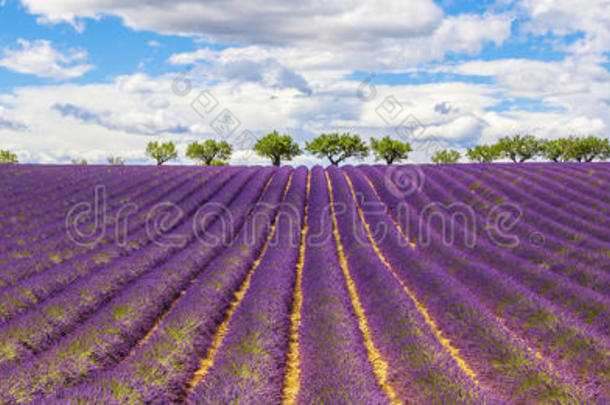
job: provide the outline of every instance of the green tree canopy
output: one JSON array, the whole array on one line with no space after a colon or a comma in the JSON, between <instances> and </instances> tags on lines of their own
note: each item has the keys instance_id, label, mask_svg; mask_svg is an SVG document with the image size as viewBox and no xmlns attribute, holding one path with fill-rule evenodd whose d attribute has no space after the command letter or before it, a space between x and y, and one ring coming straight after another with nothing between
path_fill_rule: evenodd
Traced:
<instances>
[{"instance_id":1,"label":"green tree canopy","mask_svg":"<svg viewBox=\"0 0 610 405\"><path fill-rule=\"evenodd\" d=\"M507 136L500 139L496 145L499 150L500 157L509 158L514 162L524 162L536 156L541 150L541 143L532 135L516 135L514 136Z\"/></svg>"},{"instance_id":2,"label":"green tree canopy","mask_svg":"<svg viewBox=\"0 0 610 405\"><path fill-rule=\"evenodd\" d=\"M490 163L499 158L500 154L500 150L497 145L479 145L472 148L467 149L467 155L470 160L481 163Z\"/></svg>"},{"instance_id":3,"label":"green tree canopy","mask_svg":"<svg viewBox=\"0 0 610 405\"><path fill-rule=\"evenodd\" d=\"M610 141L607 139L603 139L593 136L588 136L581 138L572 137L572 145L569 153L571 158L572 158L579 162L590 162L596 159L604 160L610 158Z\"/></svg>"},{"instance_id":4,"label":"green tree canopy","mask_svg":"<svg viewBox=\"0 0 610 405\"><path fill-rule=\"evenodd\" d=\"M544 157L554 162L565 162L573 159L573 149L576 141L576 137L571 137L567 138L561 138L544 142L541 146L541 152Z\"/></svg>"},{"instance_id":5,"label":"green tree canopy","mask_svg":"<svg viewBox=\"0 0 610 405\"><path fill-rule=\"evenodd\" d=\"M306 143L306 150L320 158L328 158L332 165L337 165L348 158L353 157L360 159L364 158L368 155L369 149L357 134L352 135L349 132L341 134L337 133L322 134L310 142Z\"/></svg>"},{"instance_id":6,"label":"green tree canopy","mask_svg":"<svg viewBox=\"0 0 610 405\"><path fill-rule=\"evenodd\" d=\"M186 156L192 159L200 161L205 165L212 165L212 162L223 162L229 159L232 153L232 147L227 141L217 141L210 139L200 144L195 142L189 145L186 152Z\"/></svg>"},{"instance_id":7,"label":"green tree canopy","mask_svg":"<svg viewBox=\"0 0 610 405\"><path fill-rule=\"evenodd\" d=\"M15 164L19 163L18 158L16 154L7 150L0 150L0 164Z\"/></svg>"},{"instance_id":8,"label":"green tree canopy","mask_svg":"<svg viewBox=\"0 0 610 405\"><path fill-rule=\"evenodd\" d=\"M286 134L281 135L276 131L273 132L258 140L254 147L255 151L258 155L272 159L272 165L279 166L282 160L287 160L289 161L296 156L300 155L301 151L297 143L293 141L291 136Z\"/></svg>"},{"instance_id":9,"label":"green tree canopy","mask_svg":"<svg viewBox=\"0 0 610 405\"><path fill-rule=\"evenodd\" d=\"M412 151L411 145L407 142L403 142L391 139L388 135L379 140L372 138L370 140L370 144L375 156L375 161L384 160L389 165L396 161L404 160L408 158L408 153Z\"/></svg>"},{"instance_id":10,"label":"green tree canopy","mask_svg":"<svg viewBox=\"0 0 610 405\"><path fill-rule=\"evenodd\" d=\"M71 164L76 165L86 165L88 164L87 160L83 159L71 159Z\"/></svg>"},{"instance_id":11,"label":"green tree canopy","mask_svg":"<svg viewBox=\"0 0 610 405\"><path fill-rule=\"evenodd\" d=\"M432 158L432 162L439 164L448 164L457 163L461 157L459 152L455 150L440 150L435 153Z\"/></svg>"},{"instance_id":12,"label":"green tree canopy","mask_svg":"<svg viewBox=\"0 0 610 405\"><path fill-rule=\"evenodd\" d=\"M157 165L161 165L166 162L174 159L178 157L177 151L173 142L167 142L160 144L156 142L148 142L146 150L146 155L156 161Z\"/></svg>"}]
</instances>

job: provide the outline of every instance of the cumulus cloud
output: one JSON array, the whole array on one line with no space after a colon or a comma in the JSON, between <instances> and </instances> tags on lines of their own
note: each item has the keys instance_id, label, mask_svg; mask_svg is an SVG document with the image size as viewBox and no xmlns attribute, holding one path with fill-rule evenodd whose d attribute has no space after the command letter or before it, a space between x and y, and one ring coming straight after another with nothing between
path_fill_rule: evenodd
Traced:
<instances>
[{"instance_id":1,"label":"cumulus cloud","mask_svg":"<svg viewBox=\"0 0 610 405\"><path fill-rule=\"evenodd\" d=\"M599 64L606 59L589 57L585 58L569 57L562 61L554 62L549 62L520 59L500 59L488 61L473 61L464 63L447 69L456 73L465 74L475 74L493 76L499 84L511 90L511 95L517 97L548 97L566 94L570 95L592 91L595 86L608 84L610 80L610 73Z\"/></svg>"},{"instance_id":2,"label":"cumulus cloud","mask_svg":"<svg viewBox=\"0 0 610 405\"><path fill-rule=\"evenodd\" d=\"M119 16L126 25L134 29L193 36L216 42L237 44L247 49L240 51L242 59L259 62L263 59L274 60L286 69L304 77L309 81L306 71L315 69L319 77L327 68L336 71L334 78L347 71L359 69L397 70L406 68L408 64L442 58L447 52L475 54L487 43L502 44L510 35L513 18L510 14L464 14L456 16L444 16L442 9L432 0L353 0L338 2L303 1L298 3L275 0L254 3L238 0L202 2L197 0L180 0L172 2L157 0L137 0L125 3L114 0L94 0L83 2L68 0L47 1L41 0L21 0L29 11L40 16L47 22L78 22L85 18L98 18L104 15ZM214 52L199 51L191 54L177 55L171 59L176 63L184 63L197 58L205 58ZM234 55L235 49L226 51L226 55Z\"/></svg>"},{"instance_id":3,"label":"cumulus cloud","mask_svg":"<svg viewBox=\"0 0 610 405\"><path fill-rule=\"evenodd\" d=\"M93 68L93 66L85 63L88 57L85 51L73 48L63 53L55 49L49 40L40 40L30 41L20 38L17 42L17 46L7 47L2 50L2 57L0 60L0 66L7 68L16 72L35 75L39 77L56 79L60 80L73 78L81 76Z\"/></svg>"},{"instance_id":4,"label":"cumulus cloud","mask_svg":"<svg viewBox=\"0 0 610 405\"><path fill-rule=\"evenodd\" d=\"M98 125L108 129L121 131L132 134L148 135L171 134L181 134L189 132L189 128L182 125L176 124L169 126L160 126L158 117L131 113L121 114L116 112L106 111L97 112L71 104L58 104L53 104L52 109L59 112L64 117L72 117L84 123L90 123Z\"/></svg>"},{"instance_id":5,"label":"cumulus cloud","mask_svg":"<svg viewBox=\"0 0 610 405\"><path fill-rule=\"evenodd\" d=\"M519 4L520 8L529 18L528 23L524 25L524 29L535 34L543 34L550 33L560 36L564 36L572 34L582 34L582 37L569 46L561 45L561 47L575 53L583 54L588 53L601 53L610 51L610 3L606 0L590 0L583 2L568 0L541 1L537 0L522 0Z\"/></svg>"},{"instance_id":6,"label":"cumulus cloud","mask_svg":"<svg viewBox=\"0 0 610 405\"><path fill-rule=\"evenodd\" d=\"M15 110L10 110L0 104L0 130L5 130L9 131L20 132L27 131L28 129L27 125L15 119L14 114L15 116Z\"/></svg>"},{"instance_id":7,"label":"cumulus cloud","mask_svg":"<svg viewBox=\"0 0 610 405\"><path fill-rule=\"evenodd\" d=\"M180 0L172 2L160 0L139 0L128 2L113 0L92 0L85 2L76 2L72 0L58 0L51 2L43 0L23 0L22 2L31 13L39 15L49 22L74 22L81 18L97 18L104 14L119 16L130 28L176 34L205 35L217 41L248 43L285 44L330 43L338 47L348 43L366 44L381 38L396 38L421 35L434 29L442 19L442 11L432 0L411 0L407 2L395 0L327 2L311 0L296 3L277 0L270 0L255 3L237 0L217 1Z\"/></svg>"},{"instance_id":8,"label":"cumulus cloud","mask_svg":"<svg viewBox=\"0 0 610 405\"><path fill-rule=\"evenodd\" d=\"M0 129L6 129L16 131L23 131L27 130L27 126L19 122L8 120L1 117L0 118Z\"/></svg>"},{"instance_id":9,"label":"cumulus cloud","mask_svg":"<svg viewBox=\"0 0 610 405\"><path fill-rule=\"evenodd\" d=\"M328 81L339 80L346 74L355 70L404 71L414 64L434 60L440 60L449 52L460 54L477 54L486 43L500 44L510 37L512 17L506 14L477 15L465 14L457 16L444 18L432 29L418 35L406 35L402 37L379 37L361 43L347 38L342 42L331 42L323 41L304 44L286 42L284 46L275 46L267 44L255 44L239 47L232 47L221 50L201 49L196 51L172 55L168 61L175 64L189 64L203 62L221 66L246 61L256 62L265 66L265 61L274 60L282 66L303 76L311 86L318 83L324 87ZM360 31L367 27L358 27Z\"/></svg>"},{"instance_id":10,"label":"cumulus cloud","mask_svg":"<svg viewBox=\"0 0 610 405\"><path fill-rule=\"evenodd\" d=\"M537 100L542 104L559 107L564 112L564 116L545 115L549 117L553 117L564 123L574 115L588 118L581 122L583 126L581 131L593 131L602 136L610 123L610 112L607 105L604 101L610 92L610 72L599 65L606 59L598 56L572 56L560 61L537 61L522 59L502 59L487 61L472 61L451 66L443 66L441 70L464 74L481 74L493 77L498 94L505 98L523 98ZM571 122L569 127L576 132L576 126ZM595 125L590 124L591 119L596 121Z\"/></svg>"},{"instance_id":11,"label":"cumulus cloud","mask_svg":"<svg viewBox=\"0 0 610 405\"><path fill-rule=\"evenodd\" d=\"M451 106L451 104L445 101L444 101L440 103L439 103L434 106L434 111L444 115L456 112L456 113L459 112L459 108L455 108Z\"/></svg>"},{"instance_id":12,"label":"cumulus cloud","mask_svg":"<svg viewBox=\"0 0 610 405\"><path fill-rule=\"evenodd\" d=\"M274 59L269 58L262 60L237 59L223 60L216 58L216 62L210 68L206 68L206 65L199 71L218 79L241 82L255 82L269 88L280 89L293 88L305 94L310 95L312 91L307 82L303 76L284 66ZM199 60L199 53L192 55L181 54L172 56L171 61L177 64L185 62L192 63ZM213 58L208 57L207 62Z\"/></svg>"},{"instance_id":13,"label":"cumulus cloud","mask_svg":"<svg viewBox=\"0 0 610 405\"><path fill-rule=\"evenodd\" d=\"M376 85L376 96L367 102L356 97L358 82L345 80L331 83L327 89L305 97L291 89L272 89L257 82L223 82L210 87L193 79L193 89L186 95L173 94L174 75L154 77L138 74L119 77L111 83L82 85L68 84L15 89L14 94L0 96L0 102L19 112L21 117L28 117L28 131L16 138L14 131L0 129L0 144L12 150L30 150L29 161L51 162L67 161L69 157L84 157L92 163L103 162L109 154L124 156L130 162L145 163L144 152L146 143L151 140L172 140L183 151L188 143L205 139L222 139L222 135L214 129L213 123L222 110L229 110L239 122L236 135L248 130L257 138L275 129L292 135L301 144L324 132L334 131L358 133L365 139L387 135L411 141L417 151L412 154L412 161L429 162L432 150L426 149L430 142L443 147L462 148L476 142L493 142L501 136L524 130L542 137L554 137L578 130L600 133L610 121L607 111L594 115L587 110L568 109L566 113L515 111L505 114L487 110L498 102L498 88L495 84L441 83L418 85ZM190 107L203 89L209 93L217 105L208 115L200 115ZM402 106L394 121L387 121L380 117L380 106L391 96ZM239 150L232 159L233 164L258 164L266 161L247 151L247 147ZM395 132L409 115L415 117L424 128L422 133ZM292 164L328 163L305 154ZM192 164L183 154L178 163ZM452 110L447 114L438 113L439 107ZM189 131L175 130L171 128L188 128Z\"/></svg>"},{"instance_id":14,"label":"cumulus cloud","mask_svg":"<svg viewBox=\"0 0 610 405\"><path fill-rule=\"evenodd\" d=\"M426 134L437 139L441 139L445 141L456 143L475 142L480 138L483 129L490 124L482 118L472 115L463 115L451 120L442 122L438 124L432 124L427 127Z\"/></svg>"},{"instance_id":15,"label":"cumulus cloud","mask_svg":"<svg viewBox=\"0 0 610 405\"><path fill-rule=\"evenodd\" d=\"M432 96L436 91L434 86L379 86L379 98L367 104L356 97L357 82L343 81L337 82L323 92L304 97L292 89L272 89L256 82L221 83L209 88L193 79L193 88L188 95L177 95L172 92L173 74L155 78L138 74L117 78L112 83L79 85L69 84L19 88L12 94L0 95L0 103L9 104L23 116L29 117L27 136L15 137L12 131L0 131L0 143L11 150L31 150L30 160L43 162L66 161L67 157L81 156L92 162L103 162L107 155L119 154L134 161L143 161L145 144L151 140L172 140L184 149L188 143L210 138L221 139L222 135L215 130L213 122L224 109L230 111L240 123L235 134L248 130L257 138L273 130L292 134L301 144L322 132L331 131L349 131L361 134L365 138L382 135L393 129L375 115L375 108L387 95L396 94L407 106L407 100L422 100L409 105L410 111L419 116L424 124L429 124L437 114L433 112L433 106L445 100L460 108L471 103L479 111L495 100L468 95L474 91L460 84L446 85L444 99ZM208 90L218 105L208 116L199 115L190 106L202 90ZM239 150L231 163L259 162L255 156ZM325 163L306 154L293 163ZM184 157L177 162L190 163ZM437 120L434 124L443 125L443 121Z\"/></svg>"},{"instance_id":16,"label":"cumulus cloud","mask_svg":"<svg viewBox=\"0 0 610 405\"><path fill-rule=\"evenodd\" d=\"M30 151L29 157L23 161L43 162L47 163L65 161L70 157L84 157L91 163L105 161L105 157L111 154L123 156L131 162L145 162L144 149L147 142L153 140L171 140L179 144L199 138L211 137L211 131L191 133L191 127L197 120L195 114L187 108L189 104L172 94L170 77L153 78L136 76L120 77L109 83L95 84L60 84L15 88L12 93L0 95L0 104L10 106L10 112L28 124L28 130L19 135L14 131L0 129L0 143L4 148L16 151L23 150ZM142 88L152 88L150 92L142 92Z\"/></svg>"},{"instance_id":17,"label":"cumulus cloud","mask_svg":"<svg viewBox=\"0 0 610 405\"><path fill-rule=\"evenodd\" d=\"M596 52L606 44L607 17L590 12L592 8L563 1L538 2L521 0L516 11L446 16L433 0L399 0L324 2L309 0L297 3L269 0L253 4L245 1L137 0L127 3L116 0L60 1L22 0L24 6L46 23L70 22L80 29L86 26L86 19L110 15L120 17L126 26L136 29L192 36L201 43L231 43L231 47L211 47L172 55L167 62L192 68L184 73L192 91L174 91L181 74L153 77L140 73L119 76L108 83L17 88L12 95L0 95L0 103L10 104L28 126L27 136L16 138L12 129L0 127L0 143L10 148L33 151L27 159L49 162L81 156L92 162L103 161L108 154L122 155L132 162L144 162L144 147L149 140L173 140L182 153L190 141L223 137L214 125L221 113L229 113L236 124L234 135L246 130L259 137L275 129L293 135L300 144L325 131L351 131L365 138L382 136L405 137L414 144L413 161L430 161L429 141L438 146L462 149L476 142L490 143L505 135L524 131L550 138L581 131L603 134L610 123L609 102L610 74L602 65L608 58ZM546 62L522 59L477 60L476 56L489 44L500 46L510 39L516 17L529 19L522 27L527 33L565 35L583 32L583 37L570 46L581 50L560 61ZM349 79L354 71L450 73L491 77L487 83L450 82L375 86L375 97L365 100L356 96L361 82ZM562 112L496 108L502 100L524 98L562 107ZM191 106L203 89L216 106L208 115L195 112ZM246 147L239 147L231 163L265 164ZM391 119L382 116L382 104L390 97L400 105ZM325 163L307 154L292 161L293 165ZM421 125L421 130L400 130L410 116ZM468 62L446 62L446 54L472 56ZM86 63L78 59L55 62L61 67ZM176 163L192 163L183 158Z\"/></svg>"}]
</instances>

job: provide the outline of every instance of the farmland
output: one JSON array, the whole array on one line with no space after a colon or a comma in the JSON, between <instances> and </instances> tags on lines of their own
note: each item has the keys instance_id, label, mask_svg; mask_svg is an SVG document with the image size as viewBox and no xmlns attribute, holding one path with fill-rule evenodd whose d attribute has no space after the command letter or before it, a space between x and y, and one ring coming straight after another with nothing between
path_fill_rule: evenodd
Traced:
<instances>
[{"instance_id":1,"label":"farmland","mask_svg":"<svg viewBox=\"0 0 610 405\"><path fill-rule=\"evenodd\" d=\"M524 163L520 164L367 166L296 168L285 167L1 166L0 171L0 403L328 403L384 404L389 403L608 403L610 394L610 163Z\"/></svg>"}]
</instances>

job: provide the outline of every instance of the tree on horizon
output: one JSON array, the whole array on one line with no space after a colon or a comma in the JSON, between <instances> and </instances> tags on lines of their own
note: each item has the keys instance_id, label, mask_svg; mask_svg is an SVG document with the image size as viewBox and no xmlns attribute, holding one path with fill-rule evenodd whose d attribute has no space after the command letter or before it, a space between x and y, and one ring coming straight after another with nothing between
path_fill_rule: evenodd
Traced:
<instances>
[{"instance_id":1,"label":"tree on horizon","mask_svg":"<svg viewBox=\"0 0 610 405\"><path fill-rule=\"evenodd\" d=\"M281 135L275 130L256 142L253 150L260 156L270 158L274 166L279 166L282 160L290 161L295 157L301 154L302 152L298 144L294 142L291 136L286 134Z\"/></svg>"},{"instance_id":2,"label":"tree on horizon","mask_svg":"<svg viewBox=\"0 0 610 405\"><path fill-rule=\"evenodd\" d=\"M311 142L306 143L306 150L320 158L327 158L331 164L336 166L343 161L349 158L353 157L358 159L362 159L368 156L369 150L368 146L362 141L359 135L355 134L353 135L348 132L342 134L336 133L322 134L316 138Z\"/></svg>"},{"instance_id":3,"label":"tree on horizon","mask_svg":"<svg viewBox=\"0 0 610 405\"><path fill-rule=\"evenodd\" d=\"M147 143L146 153L146 157L147 156L156 161L157 165L159 166L169 161L177 158L178 154L176 150L175 145L172 141L159 144L157 141Z\"/></svg>"},{"instance_id":4,"label":"tree on horizon","mask_svg":"<svg viewBox=\"0 0 610 405\"><path fill-rule=\"evenodd\" d=\"M228 164L224 161L230 159L233 150L231 145L225 141L218 141L210 139L200 143L194 142L189 145L186 152L186 156L194 160L198 160L203 164L207 166L212 165L219 165L222 163Z\"/></svg>"},{"instance_id":5,"label":"tree on horizon","mask_svg":"<svg viewBox=\"0 0 610 405\"><path fill-rule=\"evenodd\" d=\"M408 159L408 153L412 151L410 143L392 139L388 135L379 140L372 138L370 140L370 144L375 156L375 161L385 160L388 165L394 164L394 162Z\"/></svg>"}]
</instances>

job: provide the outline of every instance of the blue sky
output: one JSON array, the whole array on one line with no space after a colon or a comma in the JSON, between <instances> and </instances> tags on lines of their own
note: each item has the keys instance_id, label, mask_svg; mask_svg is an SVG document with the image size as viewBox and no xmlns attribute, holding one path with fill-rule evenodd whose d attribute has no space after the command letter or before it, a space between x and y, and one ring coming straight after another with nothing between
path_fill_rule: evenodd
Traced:
<instances>
[{"instance_id":1,"label":"blue sky","mask_svg":"<svg viewBox=\"0 0 610 405\"><path fill-rule=\"evenodd\" d=\"M81 34L66 22L53 25L36 23L37 17L27 12L18 0L8 0L5 6L0 8L0 19L3 29L0 38L0 46L4 48L13 46L19 38L28 40L43 39L50 40L60 52L72 48L80 48L86 50L89 56L88 61L95 67L82 76L74 79L75 83L91 83L103 81L110 81L117 76L140 72L152 75L158 75L179 69L164 62L174 53L194 51L200 46L188 37L162 35L149 31L138 31L125 27L120 18L112 16L107 16L100 19L87 21L85 29ZM31 74L22 75L16 74L9 69L3 69L0 75L0 91L9 91L13 88L24 85L39 85L50 82Z\"/></svg>"},{"instance_id":2,"label":"blue sky","mask_svg":"<svg viewBox=\"0 0 610 405\"><path fill-rule=\"evenodd\" d=\"M292 5L277 0L261 3L232 0L223 2L135 0L124 6L109 0L93 0L78 5L69 0L6 0L0 3L0 147L16 151L24 161L53 163L80 157L100 163L110 154L120 154L133 163L145 163L141 153L147 141L171 139L183 150L189 142L217 137L236 137L245 131L257 137L275 129L293 134L302 143L321 132L348 130L369 137L397 134L403 118L412 115L421 123L422 131L409 133L411 143L424 145L414 153L413 160L426 161L431 153L425 140L461 150L476 143L490 143L502 135L526 131L546 139L572 133L594 133L608 137L610 74L610 6L603 0L578 4L564 0L547 1L525 0L461 1L454 0L356 1L348 7L341 2ZM212 116L201 117L191 105L202 90L210 91L219 107ZM227 110L238 125L231 134L221 132L213 122L219 111ZM192 89L187 95L178 95L172 87L186 68ZM244 142L234 158L234 163L257 163ZM375 98L364 100L356 95L363 83L375 87ZM389 99L397 101L396 117L384 116ZM302 156L294 164L318 164L312 156Z\"/></svg>"}]
</instances>

